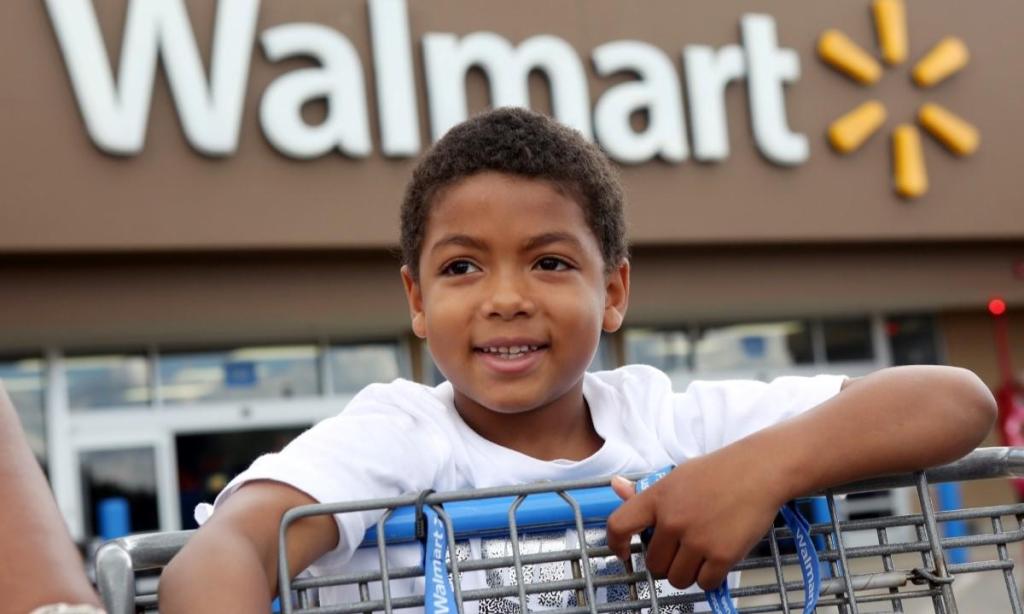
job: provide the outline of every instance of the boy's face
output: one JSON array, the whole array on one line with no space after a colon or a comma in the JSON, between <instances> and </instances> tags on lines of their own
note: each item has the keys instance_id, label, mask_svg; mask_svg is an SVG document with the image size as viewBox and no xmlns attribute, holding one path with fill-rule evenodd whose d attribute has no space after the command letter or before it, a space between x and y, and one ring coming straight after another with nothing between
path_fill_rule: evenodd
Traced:
<instances>
[{"instance_id":1,"label":"boy's face","mask_svg":"<svg viewBox=\"0 0 1024 614\"><path fill-rule=\"evenodd\" d=\"M582 376L593 357L602 330L613 332L621 325L628 298L629 270L627 261L607 275L597 240L586 223L581 205L548 182L492 172L469 176L439 193L432 207L419 262L419 280L414 280L405 266L402 271L415 334L428 340L436 365L453 384L460 409L470 404L503 414L520 413L581 397Z\"/></svg>"}]
</instances>

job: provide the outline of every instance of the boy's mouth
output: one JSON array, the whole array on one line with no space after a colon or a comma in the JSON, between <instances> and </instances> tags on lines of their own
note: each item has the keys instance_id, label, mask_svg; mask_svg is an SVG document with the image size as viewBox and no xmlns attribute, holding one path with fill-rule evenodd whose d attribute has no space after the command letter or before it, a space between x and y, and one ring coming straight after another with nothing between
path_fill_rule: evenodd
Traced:
<instances>
[{"instance_id":1,"label":"boy's mouth","mask_svg":"<svg viewBox=\"0 0 1024 614\"><path fill-rule=\"evenodd\" d=\"M524 375L531 372L541 363L549 345L541 343L534 339L523 339L507 338L492 340L484 344L473 348L474 352L479 358L483 365L500 377L512 377Z\"/></svg>"},{"instance_id":2,"label":"boy's mouth","mask_svg":"<svg viewBox=\"0 0 1024 614\"><path fill-rule=\"evenodd\" d=\"M525 359L537 356L550 346L540 338L527 336L517 337L507 336L505 337L493 337L473 346L473 351L495 366L507 363L510 368L512 364L525 364L529 362Z\"/></svg>"}]
</instances>

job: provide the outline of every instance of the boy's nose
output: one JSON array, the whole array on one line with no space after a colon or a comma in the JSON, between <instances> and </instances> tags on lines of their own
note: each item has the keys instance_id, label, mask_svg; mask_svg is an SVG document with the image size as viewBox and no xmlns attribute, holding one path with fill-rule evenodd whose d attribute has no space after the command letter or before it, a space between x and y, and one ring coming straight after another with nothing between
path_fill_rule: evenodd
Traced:
<instances>
[{"instance_id":1,"label":"boy's nose","mask_svg":"<svg viewBox=\"0 0 1024 614\"><path fill-rule=\"evenodd\" d=\"M518 283L512 280L505 280L495 284L490 293L488 298L482 306L486 316L504 319L512 319L531 315L536 307L523 287Z\"/></svg>"}]
</instances>

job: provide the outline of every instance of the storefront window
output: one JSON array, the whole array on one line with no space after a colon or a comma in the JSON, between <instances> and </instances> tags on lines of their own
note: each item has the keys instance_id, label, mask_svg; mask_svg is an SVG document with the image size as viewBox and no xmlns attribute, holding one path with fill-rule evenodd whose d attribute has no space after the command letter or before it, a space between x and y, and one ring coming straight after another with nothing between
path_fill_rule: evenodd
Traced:
<instances>
[{"instance_id":1,"label":"storefront window","mask_svg":"<svg viewBox=\"0 0 1024 614\"><path fill-rule=\"evenodd\" d=\"M389 382L399 377L409 377L408 368L401 359L399 344L395 343L375 343L371 344L356 344L330 347L328 358L334 393L339 394L349 394L357 392L368 384L382 382Z\"/></svg>"},{"instance_id":2,"label":"storefront window","mask_svg":"<svg viewBox=\"0 0 1024 614\"><path fill-rule=\"evenodd\" d=\"M43 363L40 359L22 359L20 360L0 360L0 381L6 390L17 412L30 447L42 466L46 468L46 448Z\"/></svg>"},{"instance_id":3,"label":"storefront window","mask_svg":"<svg viewBox=\"0 0 1024 614\"><path fill-rule=\"evenodd\" d=\"M702 327L699 331L694 347L694 370L698 372L718 372L741 371L753 369L781 369L815 362L810 332L810 322L794 320L781 322L749 323Z\"/></svg>"},{"instance_id":4,"label":"storefront window","mask_svg":"<svg viewBox=\"0 0 1024 614\"><path fill-rule=\"evenodd\" d=\"M905 316L892 316L886 319L886 334L889 340L892 365L927 364L941 364L937 339L937 333L933 316L923 315L907 315Z\"/></svg>"},{"instance_id":5,"label":"storefront window","mask_svg":"<svg viewBox=\"0 0 1024 614\"><path fill-rule=\"evenodd\" d=\"M141 406L148 405L151 401L151 387L150 366L146 357L141 355L121 354L68 357L64 362L68 386L69 404L72 409Z\"/></svg>"},{"instance_id":6,"label":"storefront window","mask_svg":"<svg viewBox=\"0 0 1024 614\"><path fill-rule=\"evenodd\" d=\"M625 333L626 359L627 363L650 365L670 374L678 372L689 372L691 368L691 345L688 334L683 331L644 329L628 329Z\"/></svg>"},{"instance_id":7,"label":"storefront window","mask_svg":"<svg viewBox=\"0 0 1024 614\"><path fill-rule=\"evenodd\" d=\"M83 508L90 536L106 536L159 529L156 487L155 456L151 447L81 452L79 461L82 478ZM111 507L115 508L113 514L103 512Z\"/></svg>"},{"instance_id":8,"label":"storefront window","mask_svg":"<svg viewBox=\"0 0 1024 614\"><path fill-rule=\"evenodd\" d=\"M273 399L318 395L320 390L317 363L317 347L309 346L246 347L223 351L161 354L159 362L160 385L159 390L161 401L167 404L238 400Z\"/></svg>"},{"instance_id":9,"label":"storefront window","mask_svg":"<svg viewBox=\"0 0 1024 614\"><path fill-rule=\"evenodd\" d=\"M872 341L871 324L867 318L850 318L848 319L827 319L823 321L826 358L827 362L868 361L873 360L875 354Z\"/></svg>"}]
</instances>

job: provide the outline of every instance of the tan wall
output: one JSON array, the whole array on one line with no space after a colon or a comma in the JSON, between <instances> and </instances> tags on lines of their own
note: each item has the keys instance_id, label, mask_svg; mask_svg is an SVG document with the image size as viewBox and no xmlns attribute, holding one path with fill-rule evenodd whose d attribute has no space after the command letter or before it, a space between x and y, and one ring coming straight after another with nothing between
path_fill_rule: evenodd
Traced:
<instances>
[{"instance_id":1,"label":"tan wall","mask_svg":"<svg viewBox=\"0 0 1024 614\"><path fill-rule=\"evenodd\" d=\"M409 325L395 258L383 252L310 252L287 254L158 255L27 258L0 258L0 354L57 344L63 347L123 346L127 344L202 345L320 338L350 339L405 335ZM989 296L1001 293L1013 306L1024 304L1024 282L1013 278L1012 265L1021 252L1016 246L995 244L918 247L866 246L749 247L724 249L638 248L634 252L632 297L627 322L632 325L681 325L693 319L728 319L900 311L940 312L970 308L981 314ZM990 335L975 335L979 343L990 344Z\"/></svg>"},{"instance_id":2,"label":"tan wall","mask_svg":"<svg viewBox=\"0 0 1024 614\"><path fill-rule=\"evenodd\" d=\"M995 388L1001 384L1001 380L994 339L995 329L992 317L983 308L969 312L958 311L942 313L939 318L940 329L946 343L949 363L966 367L978 374L991 388ZM1009 339L1012 362L1015 367L1018 377L1024 377L1024 305L1011 305L1007 314Z\"/></svg>"},{"instance_id":3,"label":"tan wall","mask_svg":"<svg viewBox=\"0 0 1024 614\"><path fill-rule=\"evenodd\" d=\"M982 310L991 295L1000 294L1013 305L1024 303L1024 281L1014 276L1014 263L1024 256L1024 250L1013 244L890 246L884 245L850 246L748 247L713 249L637 249L634 258L634 284L629 319L633 322L672 322L684 318L745 318L750 316L855 313L875 311L913 311L936 312L969 308Z\"/></svg>"},{"instance_id":4,"label":"tan wall","mask_svg":"<svg viewBox=\"0 0 1024 614\"><path fill-rule=\"evenodd\" d=\"M206 346L237 342L310 341L330 336L357 340L399 335L408 320L396 262L385 254L262 256L91 258L22 261L0 265L0 281L5 305L0 311L0 353L51 345L88 349L152 344Z\"/></svg>"}]
</instances>

